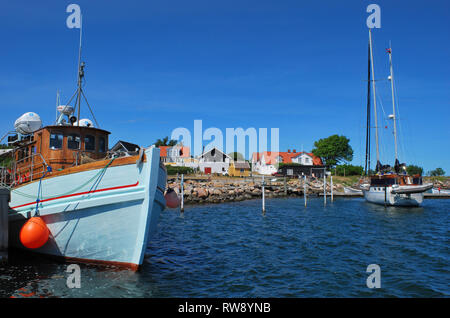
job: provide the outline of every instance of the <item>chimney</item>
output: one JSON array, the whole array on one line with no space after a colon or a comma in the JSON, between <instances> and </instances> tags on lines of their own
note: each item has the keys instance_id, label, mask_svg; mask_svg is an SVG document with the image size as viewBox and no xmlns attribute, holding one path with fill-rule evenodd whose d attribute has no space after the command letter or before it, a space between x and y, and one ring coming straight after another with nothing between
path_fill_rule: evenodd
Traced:
<instances>
[{"instance_id":1,"label":"chimney","mask_svg":"<svg viewBox=\"0 0 450 318\"><path fill-rule=\"evenodd\" d=\"M290 153L290 149L288 149L288 153Z\"/></svg>"},{"instance_id":2,"label":"chimney","mask_svg":"<svg viewBox=\"0 0 450 318\"><path fill-rule=\"evenodd\" d=\"M296 153L296 151L297 150L293 149L293 153Z\"/></svg>"}]
</instances>

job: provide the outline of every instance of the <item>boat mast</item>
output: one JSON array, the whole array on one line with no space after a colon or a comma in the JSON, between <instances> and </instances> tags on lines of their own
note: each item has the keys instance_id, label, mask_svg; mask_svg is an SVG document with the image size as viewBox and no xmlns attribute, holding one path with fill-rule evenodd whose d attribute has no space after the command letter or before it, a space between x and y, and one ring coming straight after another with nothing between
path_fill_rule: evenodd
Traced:
<instances>
[{"instance_id":1,"label":"boat mast","mask_svg":"<svg viewBox=\"0 0 450 318\"><path fill-rule=\"evenodd\" d=\"M82 79L84 75L84 70L83 72L84 67L84 63L81 63L82 42L82 16L80 13L80 37L79 48L78 69L78 80L77 84L78 86L77 93L77 97L76 104L78 109L77 120L77 126L79 126L80 120L80 116L81 96L82 90L81 85Z\"/></svg>"},{"instance_id":2,"label":"boat mast","mask_svg":"<svg viewBox=\"0 0 450 318\"><path fill-rule=\"evenodd\" d=\"M368 82L367 93L367 114L366 135L366 148L365 169L365 174L367 177L368 173L368 170L370 170L370 117L370 91L371 79L370 81L371 74L370 43L368 45L368 79L367 84Z\"/></svg>"},{"instance_id":3,"label":"boat mast","mask_svg":"<svg viewBox=\"0 0 450 318\"><path fill-rule=\"evenodd\" d=\"M394 78L393 74L392 57L392 49L390 48L386 50L389 55L390 71L390 76L392 95L392 99L393 113L392 117L394 125L394 131L395 151L395 166L397 167L399 163L398 162L398 155L397 140L396 119L395 97L394 94Z\"/></svg>"},{"instance_id":4,"label":"boat mast","mask_svg":"<svg viewBox=\"0 0 450 318\"><path fill-rule=\"evenodd\" d=\"M379 171L381 167L379 152L379 141L378 134L377 113L376 97L375 82L374 71L373 58L373 54L372 41L371 30L369 27L369 37L370 51L371 61L372 81L373 94L374 108L375 128L376 146L376 155L377 161L376 168L376 172L380 172Z\"/></svg>"}]
</instances>

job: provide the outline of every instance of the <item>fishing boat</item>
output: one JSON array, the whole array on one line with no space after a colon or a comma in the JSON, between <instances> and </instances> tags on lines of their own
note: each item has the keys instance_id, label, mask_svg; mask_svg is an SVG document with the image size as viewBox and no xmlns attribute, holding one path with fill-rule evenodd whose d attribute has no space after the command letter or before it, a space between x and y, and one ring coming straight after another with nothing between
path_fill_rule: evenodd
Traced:
<instances>
[{"instance_id":1,"label":"fishing boat","mask_svg":"<svg viewBox=\"0 0 450 318\"><path fill-rule=\"evenodd\" d=\"M424 184L421 175L416 175L411 176L406 173L406 163L399 164L398 155L397 144L396 109L394 91L394 79L392 61L392 48L386 50L389 56L390 72L388 79L391 84L393 113L388 117L393 120L394 134L395 156L394 168L389 165L381 165L380 160L379 144L375 82L373 57L372 34L371 29L369 29L368 70L367 120L366 135L366 156L365 173L367 177L370 167L370 139L371 117L371 85L373 92L373 105L375 125L376 155L377 162L376 163L375 174L369 176L369 183L360 184L360 187L364 194L366 201L378 204L394 206L418 206L422 204L425 192L433 187L432 183L428 183Z\"/></svg>"},{"instance_id":2,"label":"fishing boat","mask_svg":"<svg viewBox=\"0 0 450 318\"><path fill-rule=\"evenodd\" d=\"M57 107L59 114L54 124L42 127L42 122L36 113L29 112L20 117L15 123L15 129L8 137L8 144L13 147L12 153L12 162L9 169L3 169L0 176L2 185L10 189L9 240L11 246L65 259L71 262L83 262L113 265L137 270L142 263L150 236L156 229L160 213L166 206L164 195L166 183L166 169L160 161L159 149L154 146L140 149L138 155L122 156L118 153L108 151L108 139L110 132L100 128L83 92L84 64L79 62L77 90L68 103ZM79 119L82 96L88 105L96 125L89 119ZM75 106L70 106L71 100L75 97ZM73 116L77 109L78 117Z\"/></svg>"}]
</instances>

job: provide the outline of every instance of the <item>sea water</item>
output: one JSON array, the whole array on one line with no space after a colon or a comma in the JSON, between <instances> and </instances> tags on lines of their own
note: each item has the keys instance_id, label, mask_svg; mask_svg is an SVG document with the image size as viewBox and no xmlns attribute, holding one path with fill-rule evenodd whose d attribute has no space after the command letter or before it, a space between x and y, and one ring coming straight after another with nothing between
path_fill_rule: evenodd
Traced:
<instances>
[{"instance_id":1,"label":"sea water","mask_svg":"<svg viewBox=\"0 0 450 318\"><path fill-rule=\"evenodd\" d=\"M450 226L449 218L450 200L441 199L425 200L422 207L414 208L385 207L367 203L361 198L338 198L324 205L323 198L310 198L306 209L302 198L280 198L266 200L266 214L261 213L261 200L254 200L230 203L186 206L183 215L176 209L168 209L162 212L156 233L149 243L143 266L138 272L90 265L80 265L80 288L69 288L68 281L73 273L67 270L69 264L58 263L45 257L10 250L9 265L0 265L0 297L15 297L446 297L450 296L450 252L449 248ZM369 288L368 279L372 273L366 269L373 263L379 267L379 288Z\"/></svg>"}]
</instances>

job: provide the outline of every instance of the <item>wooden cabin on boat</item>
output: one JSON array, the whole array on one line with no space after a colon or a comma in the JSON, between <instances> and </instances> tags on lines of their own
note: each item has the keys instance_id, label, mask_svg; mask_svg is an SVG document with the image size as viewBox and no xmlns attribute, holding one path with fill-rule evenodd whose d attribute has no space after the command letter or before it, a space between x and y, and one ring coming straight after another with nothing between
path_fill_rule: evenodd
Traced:
<instances>
[{"instance_id":1,"label":"wooden cabin on boat","mask_svg":"<svg viewBox=\"0 0 450 318\"><path fill-rule=\"evenodd\" d=\"M10 170L9 183L20 184L41 178L49 165L52 171L60 171L68 168L107 158L109 132L104 130L92 127L65 125L58 125L56 126L46 126L34 132L33 134L26 137L13 143L14 148L13 157L13 165Z\"/></svg>"},{"instance_id":2,"label":"wooden cabin on boat","mask_svg":"<svg viewBox=\"0 0 450 318\"><path fill-rule=\"evenodd\" d=\"M422 185L423 183L422 177L420 175L408 176L410 175L390 174L383 175L375 175L370 177L370 186L375 187L388 187L394 185L406 186L411 185Z\"/></svg>"}]
</instances>

